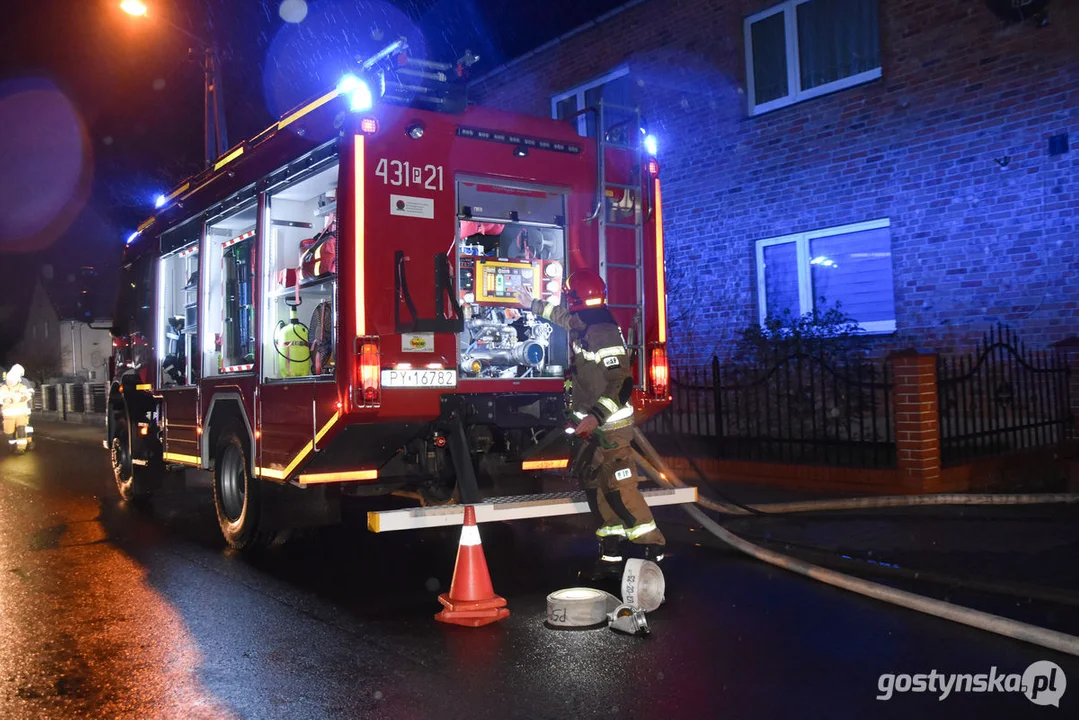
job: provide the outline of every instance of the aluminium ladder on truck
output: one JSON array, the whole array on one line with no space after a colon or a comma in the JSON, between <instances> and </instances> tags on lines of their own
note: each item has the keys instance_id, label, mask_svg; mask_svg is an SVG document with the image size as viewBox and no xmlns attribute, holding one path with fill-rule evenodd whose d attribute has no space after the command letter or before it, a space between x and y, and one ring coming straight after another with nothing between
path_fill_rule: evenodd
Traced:
<instances>
[{"instance_id":1,"label":"aluminium ladder on truck","mask_svg":"<svg viewBox=\"0 0 1079 720\"><path fill-rule=\"evenodd\" d=\"M647 354L645 346L645 288L643 259L645 255L644 227L646 222L642 199L641 160L643 156L643 135L639 108L606 103L601 97L596 112L596 123L598 195L597 201L598 243L600 275L608 287L608 296L612 294L610 270L632 270L634 278L633 302L608 302L610 309L632 311L626 345L636 365L637 387L643 390L647 376ZM608 175L607 149L626 151L632 155L629 183L613 181ZM624 246L629 242L628 231L632 231L632 262L609 261L608 254L624 259L625 253L615 249L615 242ZM627 203L630 207L632 223L610 218L616 216L615 207L624 211Z\"/></svg>"}]
</instances>

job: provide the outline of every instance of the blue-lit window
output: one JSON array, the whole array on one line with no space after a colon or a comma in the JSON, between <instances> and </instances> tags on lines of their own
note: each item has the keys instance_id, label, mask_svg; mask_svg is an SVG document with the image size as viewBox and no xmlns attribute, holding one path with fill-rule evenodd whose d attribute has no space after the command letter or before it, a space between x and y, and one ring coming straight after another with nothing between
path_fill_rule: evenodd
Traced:
<instances>
[{"instance_id":1,"label":"blue-lit window","mask_svg":"<svg viewBox=\"0 0 1079 720\"><path fill-rule=\"evenodd\" d=\"M824 310L839 302L842 310L856 320L864 331L872 333L887 333L896 331L890 228L890 220L886 218L867 222L760 240L756 244L759 319L762 325L769 316L782 316L787 309L795 316L811 312L824 297Z\"/></svg>"},{"instance_id":2,"label":"blue-lit window","mask_svg":"<svg viewBox=\"0 0 1079 720\"><path fill-rule=\"evenodd\" d=\"M553 96L551 100L552 118L562 119L572 122L581 136L596 137L595 123L596 119L595 113L587 112L579 112L587 108L598 108L601 100L605 104L612 107L605 112L605 124L609 128L628 119L628 114L615 108L627 108L632 106L631 88L628 68L622 67L588 82Z\"/></svg>"},{"instance_id":3,"label":"blue-lit window","mask_svg":"<svg viewBox=\"0 0 1079 720\"><path fill-rule=\"evenodd\" d=\"M747 18L744 23L749 111L752 116L803 100L840 90L881 77L881 64L877 0L787 0L782 3Z\"/></svg>"}]
</instances>

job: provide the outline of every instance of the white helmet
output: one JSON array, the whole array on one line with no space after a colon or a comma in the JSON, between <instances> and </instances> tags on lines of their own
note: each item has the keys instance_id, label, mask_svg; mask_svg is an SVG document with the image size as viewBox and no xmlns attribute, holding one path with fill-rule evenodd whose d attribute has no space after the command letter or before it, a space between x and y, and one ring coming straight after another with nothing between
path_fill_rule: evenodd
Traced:
<instances>
[{"instance_id":1,"label":"white helmet","mask_svg":"<svg viewBox=\"0 0 1079 720\"><path fill-rule=\"evenodd\" d=\"M10 385L18 384L22 379L24 375L24 368L19 364L14 364L8 371L6 377L6 382Z\"/></svg>"}]
</instances>

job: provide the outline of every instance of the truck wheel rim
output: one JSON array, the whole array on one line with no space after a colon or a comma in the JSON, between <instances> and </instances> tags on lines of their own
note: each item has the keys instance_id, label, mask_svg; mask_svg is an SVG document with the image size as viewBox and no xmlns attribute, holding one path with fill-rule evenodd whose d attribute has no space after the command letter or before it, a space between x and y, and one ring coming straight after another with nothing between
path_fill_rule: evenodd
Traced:
<instances>
[{"instance_id":1,"label":"truck wheel rim","mask_svg":"<svg viewBox=\"0 0 1079 720\"><path fill-rule=\"evenodd\" d=\"M220 483L221 489L222 509L229 520L234 522L240 519L244 508L245 490L245 476L241 454L234 448L230 447L226 451L222 460L221 477Z\"/></svg>"}]
</instances>

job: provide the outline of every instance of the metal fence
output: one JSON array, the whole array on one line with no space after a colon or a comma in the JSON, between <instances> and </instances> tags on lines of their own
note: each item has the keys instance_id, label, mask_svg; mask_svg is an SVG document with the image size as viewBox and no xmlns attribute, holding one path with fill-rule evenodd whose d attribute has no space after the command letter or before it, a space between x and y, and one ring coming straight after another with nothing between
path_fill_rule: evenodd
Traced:
<instances>
[{"instance_id":1,"label":"metal fence","mask_svg":"<svg viewBox=\"0 0 1079 720\"><path fill-rule=\"evenodd\" d=\"M672 377L672 405L645 428L657 436L673 436L686 451L725 459L875 468L894 467L896 455L891 405L892 382L888 365L861 361L839 368L823 357L798 354L777 358L766 366L723 366L714 358L711 367L680 372Z\"/></svg>"},{"instance_id":2,"label":"metal fence","mask_svg":"<svg viewBox=\"0 0 1079 720\"><path fill-rule=\"evenodd\" d=\"M104 413L106 409L107 385L100 383L48 383L40 386L33 396L33 410L61 413Z\"/></svg>"},{"instance_id":3,"label":"metal fence","mask_svg":"<svg viewBox=\"0 0 1079 720\"><path fill-rule=\"evenodd\" d=\"M937 366L938 404L942 465L951 466L970 460L1058 444L1065 439L1072 423L1069 393L1069 367L1062 357L1052 352L1027 350L1008 327L999 327L986 334L979 348L970 355L950 358L938 357Z\"/></svg>"}]
</instances>

